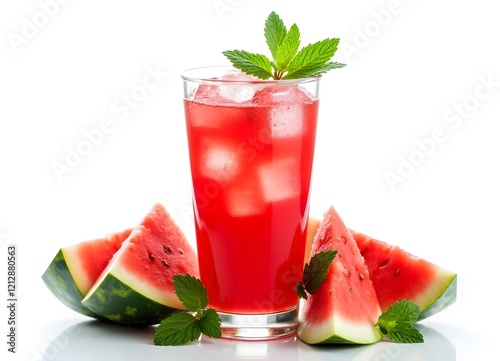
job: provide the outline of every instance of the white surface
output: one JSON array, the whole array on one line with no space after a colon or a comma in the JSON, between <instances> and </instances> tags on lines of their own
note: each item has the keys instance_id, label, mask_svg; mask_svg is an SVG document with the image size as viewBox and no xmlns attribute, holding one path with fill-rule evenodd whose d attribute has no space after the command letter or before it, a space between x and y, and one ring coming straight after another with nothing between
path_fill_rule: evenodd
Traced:
<instances>
[{"instance_id":1,"label":"white surface","mask_svg":"<svg viewBox=\"0 0 500 361\"><path fill-rule=\"evenodd\" d=\"M243 0L197 1L68 1L55 7L49 0L31 1L25 0L0 4L0 235L2 279L6 282L6 247L12 243L18 246L18 355L9 355L2 340L1 360L125 360L196 356L201 359L266 358L289 360L479 360L496 351L496 336L488 330L499 321L492 293L496 284L498 255L489 249L498 242L499 192L500 49L497 44L500 31L497 8L492 1L376 0L363 5L347 1L295 1L256 2ZM263 21L272 9L277 11L289 27L295 21L302 32L303 44L327 37L341 37L337 61L348 63L346 68L330 72L322 81L322 99L313 184L312 213L320 216L332 203L350 227L400 246L459 274L459 293L456 305L424 323L427 343L383 351L390 343L363 348L311 348L299 343L277 344L202 343L179 348L156 348L150 345L151 330L133 330L90 323L63 306L47 290L39 278L60 247L129 227L137 223L156 201L164 204L192 241L189 172L183 117L179 72L189 67L226 63L220 51L236 48L267 53L262 33ZM383 174L388 171L401 174L403 182L391 189ZM68 163L71 171L58 176L52 163ZM0 335L7 335L7 308L0 319ZM419 164L413 170L400 164L403 159ZM71 152L77 148L87 154L78 159ZM92 147L85 147L86 136L95 138ZM223 13L216 12L216 5L227 4ZM427 145L427 154L418 150Z\"/></svg>"}]
</instances>

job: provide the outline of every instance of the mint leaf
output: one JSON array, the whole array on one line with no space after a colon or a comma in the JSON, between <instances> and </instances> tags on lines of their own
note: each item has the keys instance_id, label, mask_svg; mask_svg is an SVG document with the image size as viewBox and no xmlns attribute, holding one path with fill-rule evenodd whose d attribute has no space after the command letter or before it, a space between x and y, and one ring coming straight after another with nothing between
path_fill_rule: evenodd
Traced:
<instances>
[{"instance_id":1,"label":"mint leaf","mask_svg":"<svg viewBox=\"0 0 500 361\"><path fill-rule=\"evenodd\" d=\"M292 59L297 53L300 43L300 33L297 25L293 24L292 26L284 38L281 44L278 48L274 57L277 69L286 69L289 63Z\"/></svg>"},{"instance_id":2,"label":"mint leaf","mask_svg":"<svg viewBox=\"0 0 500 361\"><path fill-rule=\"evenodd\" d=\"M338 38L333 38L331 39L327 39L308 45L300 50L298 54L294 57L288 66L287 73L282 79L294 79L312 76L311 74L315 74L326 65L336 52L338 46L339 40ZM344 64L332 63L338 65L335 67L341 67L345 66ZM329 70L334 68L330 68L325 71Z\"/></svg>"},{"instance_id":3,"label":"mint leaf","mask_svg":"<svg viewBox=\"0 0 500 361\"><path fill-rule=\"evenodd\" d=\"M344 67L345 64L330 61L337 49L339 38L326 39L306 46L299 51L300 39L300 32L297 25L293 24L288 32L281 18L273 11L265 21L264 34L266 41L272 56L272 61L263 54L257 54L241 50L236 50L224 51L223 53L236 68L247 74L252 75L264 80L271 78L276 80L283 79L294 79L318 76L332 69Z\"/></svg>"},{"instance_id":4,"label":"mint leaf","mask_svg":"<svg viewBox=\"0 0 500 361\"><path fill-rule=\"evenodd\" d=\"M322 251L317 253L311 258L310 262L305 265L303 273L303 280L296 285L295 289L300 297L307 300L306 290L310 294L314 294L325 280L329 268L337 253L336 249L335 250Z\"/></svg>"},{"instance_id":5,"label":"mint leaf","mask_svg":"<svg viewBox=\"0 0 500 361\"><path fill-rule=\"evenodd\" d=\"M287 30L281 18L273 11L268 17L265 22L264 35L266 39L266 42L270 50L271 54L274 60L276 57L276 53L278 48L282 43L283 40L287 33Z\"/></svg>"},{"instance_id":6,"label":"mint leaf","mask_svg":"<svg viewBox=\"0 0 500 361\"><path fill-rule=\"evenodd\" d=\"M240 50L234 50L230 51L224 51L223 53L231 62L235 68L239 69L247 74L255 76L261 79L269 79L272 75L272 69L273 67L270 60L264 55L260 54L255 54Z\"/></svg>"},{"instance_id":7,"label":"mint leaf","mask_svg":"<svg viewBox=\"0 0 500 361\"><path fill-rule=\"evenodd\" d=\"M201 332L207 336L214 338L219 338L222 336L221 331L221 320L217 312L213 309L206 309L202 314L200 318L200 324Z\"/></svg>"},{"instance_id":8,"label":"mint leaf","mask_svg":"<svg viewBox=\"0 0 500 361\"><path fill-rule=\"evenodd\" d=\"M185 306L187 310L195 312L199 311L206 307L208 303L207 292L200 280L190 275L180 275L178 274L173 276L173 282L176 294L181 302Z\"/></svg>"},{"instance_id":9,"label":"mint leaf","mask_svg":"<svg viewBox=\"0 0 500 361\"><path fill-rule=\"evenodd\" d=\"M177 313L162 321L155 330L153 340L155 345L162 346L170 346L181 345L198 339L201 334L200 321L192 315L188 313Z\"/></svg>"},{"instance_id":10,"label":"mint leaf","mask_svg":"<svg viewBox=\"0 0 500 361\"><path fill-rule=\"evenodd\" d=\"M379 327L380 331L390 339L399 343L419 343L424 342L423 337L419 330L413 326L417 320L420 313L420 310L418 306L409 300L404 299L394 303L384 312L380 315L378 321L375 326Z\"/></svg>"},{"instance_id":11,"label":"mint leaf","mask_svg":"<svg viewBox=\"0 0 500 361\"><path fill-rule=\"evenodd\" d=\"M208 298L206 289L200 280L188 274L184 275L177 274L173 276L173 282L176 294L184 306L190 311L194 312L194 315L190 313L176 313L161 322L157 327L155 331L153 340L155 345L169 346L176 345L180 345L197 340L202 333L213 338L220 338L222 334L221 329L221 319L215 310L206 308L208 304Z\"/></svg>"},{"instance_id":12,"label":"mint leaf","mask_svg":"<svg viewBox=\"0 0 500 361\"><path fill-rule=\"evenodd\" d=\"M345 66L345 64L334 62L328 62L322 66L316 65L305 67L290 74L290 73L283 77L283 79L297 79L309 77L314 77L323 74L332 69L341 68Z\"/></svg>"}]
</instances>

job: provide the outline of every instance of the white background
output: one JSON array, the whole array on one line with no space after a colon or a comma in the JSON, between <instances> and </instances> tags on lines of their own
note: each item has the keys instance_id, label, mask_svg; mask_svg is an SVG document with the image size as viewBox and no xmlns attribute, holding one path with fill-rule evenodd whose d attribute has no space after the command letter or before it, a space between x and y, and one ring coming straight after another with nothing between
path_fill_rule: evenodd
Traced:
<instances>
[{"instance_id":1,"label":"white background","mask_svg":"<svg viewBox=\"0 0 500 361\"><path fill-rule=\"evenodd\" d=\"M348 64L346 68L329 72L322 81L321 107L312 193L312 214L320 216L332 203L348 226L399 246L459 274L458 300L454 306L424 323L453 344L457 360L480 359L494 348L494 336L485 331L486 324L498 325L499 317L491 294L498 281L498 258L493 248L498 241L499 193L500 49L497 42L500 30L497 7L492 1L377 0L363 3L348 1L274 1L264 3L246 0L134 1L87 1L25 0L0 4L0 233L2 281L6 282L6 245L15 244L18 249L18 355L9 359L53 359L55 354L43 354L45 346L70 325L85 320L55 300L39 278L59 248L136 225L155 202L162 202L194 243L190 211L191 192L179 73L186 68L227 63L220 51L236 48L268 54L262 32L264 21L271 10L277 11L289 27L294 21L302 31L302 45L328 37L339 37L342 43L334 59ZM68 154L85 141L85 133L97 128L103 120L112 125L97 145L80 149L88 154L68 165ZM150 68L160 73L154 90L139 89ZM7 331L6 314L0 318L1 336ZM56 163L69 166L62 175L53 169ZM124 110L123 96L136 100ZM388 172L399 177L392 185L387 179ZM6 356L6 345L2 336L0 353Z\"/></svg>"}]
</instances>

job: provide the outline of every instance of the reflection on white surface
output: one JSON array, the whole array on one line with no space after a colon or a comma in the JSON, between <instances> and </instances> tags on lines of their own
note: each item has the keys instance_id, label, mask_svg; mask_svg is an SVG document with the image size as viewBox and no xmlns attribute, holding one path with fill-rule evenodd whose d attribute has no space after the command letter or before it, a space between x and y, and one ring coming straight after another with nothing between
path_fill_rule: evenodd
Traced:
<instances>
[{"instance_id":1,"label":"reflection on white surface","mask_svg":"<svg viewBox=\"0 0 500 361\"><path fill-rule=\"evenodd\" d=\"M39 356L38 360L69 360L73 361L112 360L126 361L131 360L205 360L255 360L312 361L330 360L345 361L418 361L425 360L456 361L455 347L444 335L429 327L418 325L425 338L425 344L397 344L384 341L369 346L323 345L313 346L305 344L295 338L271 341L250 341L216 340L203 337L200 341L182 346L166 347L154 346L152 342L154 327L142 328L134 328L94 321L86 321L74 325L63 331L48 344Z\"/></svg>"},{"instance_id":2,"label":"reflection on white surface","mask_svg":"<svg viewBox=\"0 0 500 361\"><path fill-rule=\"evenodd\" d=\"M268 355L268 344L264 342L254 344L247 342L248 343L243 342L239 342L235 347L236 353L235 352L236 357L244 357L248 358L253 357L266 358Z\"/></svg>"}]
</instances>

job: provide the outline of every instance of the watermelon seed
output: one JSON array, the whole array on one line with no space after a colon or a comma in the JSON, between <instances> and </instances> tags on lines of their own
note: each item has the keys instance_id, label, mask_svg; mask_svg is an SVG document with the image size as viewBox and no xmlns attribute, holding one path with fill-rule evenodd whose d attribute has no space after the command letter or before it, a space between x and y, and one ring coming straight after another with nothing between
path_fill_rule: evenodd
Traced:
<instances>
[{"instance_id":1,"label":"watermelon seed","mask_svg":"<svg viewBox=\"0 0 500 361\"><path fill-rule=\"evenodd\" d=\"M388 259L386 260L379 265L379 268L381 268L387 265L389 261Z\"/></svg>"},{"instance_id":2,"label":"watermelon seed","mask_svg":"<svg viewBox=\"0 0 500 361\"><path fill-rule=\"evenodd\" d=\"M178 247L178 251L180 254L184 254L183 250L179 248Z\"/></svg>"},{"instance_id":3,"label":"watermelon seed","mask_svg":"<svg viewBox=\"0 0 500 361\"><path fill-rule=\"evenodd\" d=\"M150 253L148 253L149 258L152 262L155 258L154 255Z\"/></svg>"},{"instance_id":4,"label":"watermelon seed","mask_svg":"<svg viewBox=\"0 0 500 361\"><path fill-rule=\"evenodd\" d=\"M365 278L365 276L361 273L359 273L359 276L360 280L364 280Z\"/></svg>"},{"instance_id":5,"label":"watermelon seed","mask_svg":"<svg viewBox=\"0 0 500 361\"><path fill-rule=\"evenodd\" d=\"M397 276L399 276L400 272L400 269L399 268L393 273Z\"/></svg>"},{"instance_id":6,"label":"watermelon seed","mask_svg":"<svg viewBox=\"0 0 500 361\"><path fill-rule=\"evenodd\" d=\"M354 288L350 287L348 289L351 293L353 289Z\"/></svg>"},{"instance_id":7,"label":"watermelon seed","mask_svg":"<svg viewBox=\"0 0 500 361\"><path fill-rule=\"evenodd\" d=\"M167 247L163 246L162 247L164 252L170 254L172 251L170 247L168 245Z\"/></svg>"},{"instance_id":8,"label":"watermelon seed","mask_svg":"<svg viewBox=\"0 0 500 361\"><path fill-rule=\"evenodd\" d=\"M163 260L163 264L168 268L169 268L169 265L167 261Z\"/></svg>"}]
</instances>

